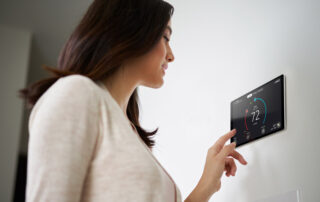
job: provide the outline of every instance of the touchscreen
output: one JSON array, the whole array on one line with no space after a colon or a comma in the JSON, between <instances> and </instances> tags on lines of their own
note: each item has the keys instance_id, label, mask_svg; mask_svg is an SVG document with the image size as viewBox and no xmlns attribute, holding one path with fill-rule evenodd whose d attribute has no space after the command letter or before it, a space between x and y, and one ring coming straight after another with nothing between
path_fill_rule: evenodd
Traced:
<instances>
[{"instance_id":1,"label":"touchscreen","mask_svg":"<svg viewBox=\"0 0 320 202\"><path fill-rule=\"evenodd\" d=\"M231 102L231 130L235 128L237 130L236 135L231 138L231 142L236 141L237 147L252 141L276 132L280 130L284 129L284 74L255 89L248 93Z\"/></svg>"}]
</instances>

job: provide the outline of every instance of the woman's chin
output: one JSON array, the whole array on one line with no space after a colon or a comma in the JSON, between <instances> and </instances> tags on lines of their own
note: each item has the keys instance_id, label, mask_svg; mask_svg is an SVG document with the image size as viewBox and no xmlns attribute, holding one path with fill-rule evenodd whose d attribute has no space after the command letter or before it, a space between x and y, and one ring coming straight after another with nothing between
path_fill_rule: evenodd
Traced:
<instances>
[{"instance_id":1,"label":"woman's chin","mask_svg":"<svg viewBox=\"0 0 320 202\"><path fill-rule=\"evenodd\" d=\"M143 86L156 89L161 88L163 86L164 82L163 78L161 78L161 80L157 82L149 83L142 84L142 86Z\"/></svg>"}]
</instances>

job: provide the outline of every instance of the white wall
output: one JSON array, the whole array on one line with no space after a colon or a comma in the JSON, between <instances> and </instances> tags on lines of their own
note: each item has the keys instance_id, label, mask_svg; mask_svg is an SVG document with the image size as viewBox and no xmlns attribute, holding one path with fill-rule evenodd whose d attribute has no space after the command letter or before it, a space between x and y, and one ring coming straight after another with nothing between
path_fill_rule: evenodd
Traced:
<instances>
[{"instance_id":1,"label":"white wall","mask_svg":"<svg viewBox=\"0 0 320 202\"><path fill-rule=\"evenodd\" d=\"M248 160L248 166L243 166L237 162L238 170L235 177L222 177L222 189L209 200L216 202L252 202L296 190L300 191L300 202L314 202L320 200L319 184L320 178L319 172L320 168L319 158L320 148L319 115L320 83L318 79L320 72L320 1L314 0L245 0L241 1L233 0L200 0L196 1L186 0L170 0L176 9L172 20L173 34L170 42L176 59L169 67L164 78L165 84L161 89L140 88L142 111L142 125L151 130L160 127L156 142L155 155L173 177L181 190L183 198L187 197L197 183L202 173L208 148L222 135L230 130L230 102L281 74L286 75L287 101L287 129L237 149Z\"/></svg>"},{"instance_id":2,"label":"white wall","mask_svg":"<svg viewBox=\"0 0 320 202\"><path fill-rule=\"evenodd\" d=\"M26 82L31 42L31 33L28 31L2 25L0 25L0 67L1 71L0 78L0 90L1 94L0 109L1 116L0 117L0 172L0 202L7 202L12 201L14 189L16 173L16 169L18 162L19 143L22 125L23 101L18 98L17 91L25 86Z\"/></svg>"}]
</instances>

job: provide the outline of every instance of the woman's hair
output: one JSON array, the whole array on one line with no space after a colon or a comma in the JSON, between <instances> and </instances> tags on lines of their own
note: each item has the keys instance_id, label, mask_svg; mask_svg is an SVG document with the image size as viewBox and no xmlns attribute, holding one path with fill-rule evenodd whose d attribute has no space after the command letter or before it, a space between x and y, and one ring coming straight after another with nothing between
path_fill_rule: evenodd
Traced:
<instances>
[{"instance_id":1,"label":"woman's hair","mask_svg":"<svg viewBox=\"0 0 320 202\"><path fill-rule=\"evenodd\" d=\"M173 6L166 2L161 0L94 0L80 22L71 35L59 55L57 68L45 66L41 67L53 74L53 76L36 82L23 89L19 89L19 97L26 100L28 109L31 109L44 92L60 78L70 75L79 74L87 77L95 81L107 79L116 72L125 60L141 56L151 50L161 38L170 19L174 11ZM151 138L158 130L158 128L152 132L148 132L141 127L139 121L139 108L138 104L139 100L137 89L135 89L129 100L128 106L126 112L129 119L135 126L140 136L151 150L155 143Z\"/></svg>"}]
</instances>

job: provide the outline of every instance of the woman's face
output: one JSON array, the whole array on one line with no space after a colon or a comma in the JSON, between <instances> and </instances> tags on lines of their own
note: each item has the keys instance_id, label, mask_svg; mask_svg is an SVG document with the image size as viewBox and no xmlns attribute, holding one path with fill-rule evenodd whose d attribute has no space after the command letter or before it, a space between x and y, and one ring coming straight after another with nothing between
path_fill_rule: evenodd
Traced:
<instances>
[{"instance_id":1,"label":"woman's face","mask_svg":"<svg viewBox=\"0 0 320 202\"><path fill-rule=\"evenodd\" d=\"M171 20L167 23L167 27L164 32L163 35L154 48L144 55L136 59L134 63L135 69L134 67L135 74L138 78L139 84L148 87L154 88L158 88L162 86L164 81L163 82L163 77L167 68L168 68L168 63L174 61L174 56L170 47L169 42L171 35Z\"/></svg>"}]
</instances>

